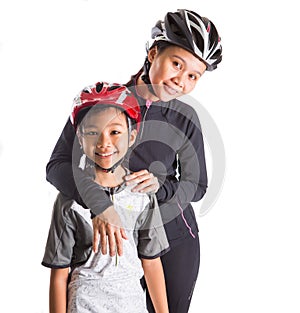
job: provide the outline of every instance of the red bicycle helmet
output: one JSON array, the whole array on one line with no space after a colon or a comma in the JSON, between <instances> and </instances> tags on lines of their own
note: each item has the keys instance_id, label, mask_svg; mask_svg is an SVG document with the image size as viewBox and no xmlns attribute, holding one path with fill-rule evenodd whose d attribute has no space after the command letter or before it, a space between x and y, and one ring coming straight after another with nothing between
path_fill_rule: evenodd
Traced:
<instances>
[{"instance_id":1,"label":"red bicycle helmet","mask_svg":"<svg viewBox=\"0 0 300 313\"><path fill-rule=\"evenodd\" d=\"M139 130L139 125L141 120L141 116L140 107L136 98L135 97L126 86L118 84L109 84L105 82L99 82L94 85L85 88L74 98L73 103L72 112L70 118L76 130L79 122L80 122L79 117L80 113L96 105L104 105L113 106L119 108L131 119L136 123L137 131Z\"/></svg>"}]
</instances>

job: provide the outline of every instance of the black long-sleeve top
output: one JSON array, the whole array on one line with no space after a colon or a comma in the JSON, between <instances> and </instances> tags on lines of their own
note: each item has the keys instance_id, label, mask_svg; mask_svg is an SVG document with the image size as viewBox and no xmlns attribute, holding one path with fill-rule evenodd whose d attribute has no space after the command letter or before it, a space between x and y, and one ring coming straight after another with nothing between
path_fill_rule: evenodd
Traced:
<instances>
[{"instance_id":1,"label":"black long-sleeve top","mask_svg":"<svg viewBox=\"0 0 300 313\"><path fill-rule=\"evenodd\" d=\"M195 214L190 203L198 201L204 196L207 188L207 176L203 140L200 123L196 111L189 105L176 99L169 102L154 102L148 109L145 105L145 100L137 95L134 86L127 86L135 93L141 107L143 118L135 145L128 151L126 164L132 172L147 169L159 178L160 188L156 194L160 207L167 235L169 240L180 239L189 234L194 235L198 230ZM72 198L91 210L92 215L98 215L112 204L108 196L93 179L93 175L88 175L78 167L79 159L82 153L73 127L69 119L68 120L54 149L46 168L47 180L63 193Z\"/></svg>"}]
</instances>

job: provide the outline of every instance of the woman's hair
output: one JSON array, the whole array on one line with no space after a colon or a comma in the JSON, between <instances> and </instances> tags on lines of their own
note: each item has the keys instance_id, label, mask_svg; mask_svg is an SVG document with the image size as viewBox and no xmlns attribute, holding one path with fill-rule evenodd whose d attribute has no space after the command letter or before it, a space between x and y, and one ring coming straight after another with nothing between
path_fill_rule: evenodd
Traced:
<instances>
[{"instance_id":1,"label":"woman's hair","mask_svg":"<svg viewBox=\"0 0 300 313\"><path fill-rule=\"evenodd\" d=\"M154 47L157 47L157 52L158 54L162 53L165 49L171 46L177 46L175 45L165 41L155 41L152 45L152 47L150 49Z\"/></svg>"}]
</instances>

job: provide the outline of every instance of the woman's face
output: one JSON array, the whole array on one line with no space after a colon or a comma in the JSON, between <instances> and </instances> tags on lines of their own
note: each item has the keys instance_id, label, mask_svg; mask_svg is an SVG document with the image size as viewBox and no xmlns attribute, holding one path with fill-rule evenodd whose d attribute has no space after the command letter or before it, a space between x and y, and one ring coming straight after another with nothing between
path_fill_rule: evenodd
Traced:
<instances>
[{"instance_id":1,"label":"woman's face","mask_svg":"<svg viewBox=\"0 0 300 313\"><path fill-rule=\"evenodd\" d=\"M182 95L190 93L195 87L197 82L206 70L206 65L191 53L184 49L177 46L170 46L158 53L157 46L151 49L148 54L148 58L151 64L149 75L155 93L160 100L165 101L169 101Z\"/></svg>"}]
</instances>

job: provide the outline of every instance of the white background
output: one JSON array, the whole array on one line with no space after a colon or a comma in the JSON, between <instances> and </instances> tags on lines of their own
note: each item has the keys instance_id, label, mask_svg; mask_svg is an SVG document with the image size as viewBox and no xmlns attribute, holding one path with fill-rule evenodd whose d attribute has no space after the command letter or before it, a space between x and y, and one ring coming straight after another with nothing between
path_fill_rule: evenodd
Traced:
<instances>
[{"instance_id":1,"label":"white background","mask_svg":"<svg viewBox=\"0 0 300 313\"><path fill-rule=\"evenodd\" d=\"M150 30L156 21L164 16L166 12L182 8L192 9L214 21L222 37L224 59L216 71L204 75L193 95L211 114L222 136L226 153L226 175L221 193L214 205L204 217L199 216L199 204L195 204L200 229L201 251L200 271L190 311L191 313L228 312L287 312L291 313L300 311L299 187L299 93L299 27L296 1L216 1L105 1L97 0L0 1L0 181L1 193L0 226L1 312L46 313L48 308L48 288L49 270L40 265L43 254L56 189L45 181L45 166L68 116L73 97L86 85L102 80L113 82L125 82L142 67L145 55L145 43L150 37Z\"/></svg>"}]
</instances>

